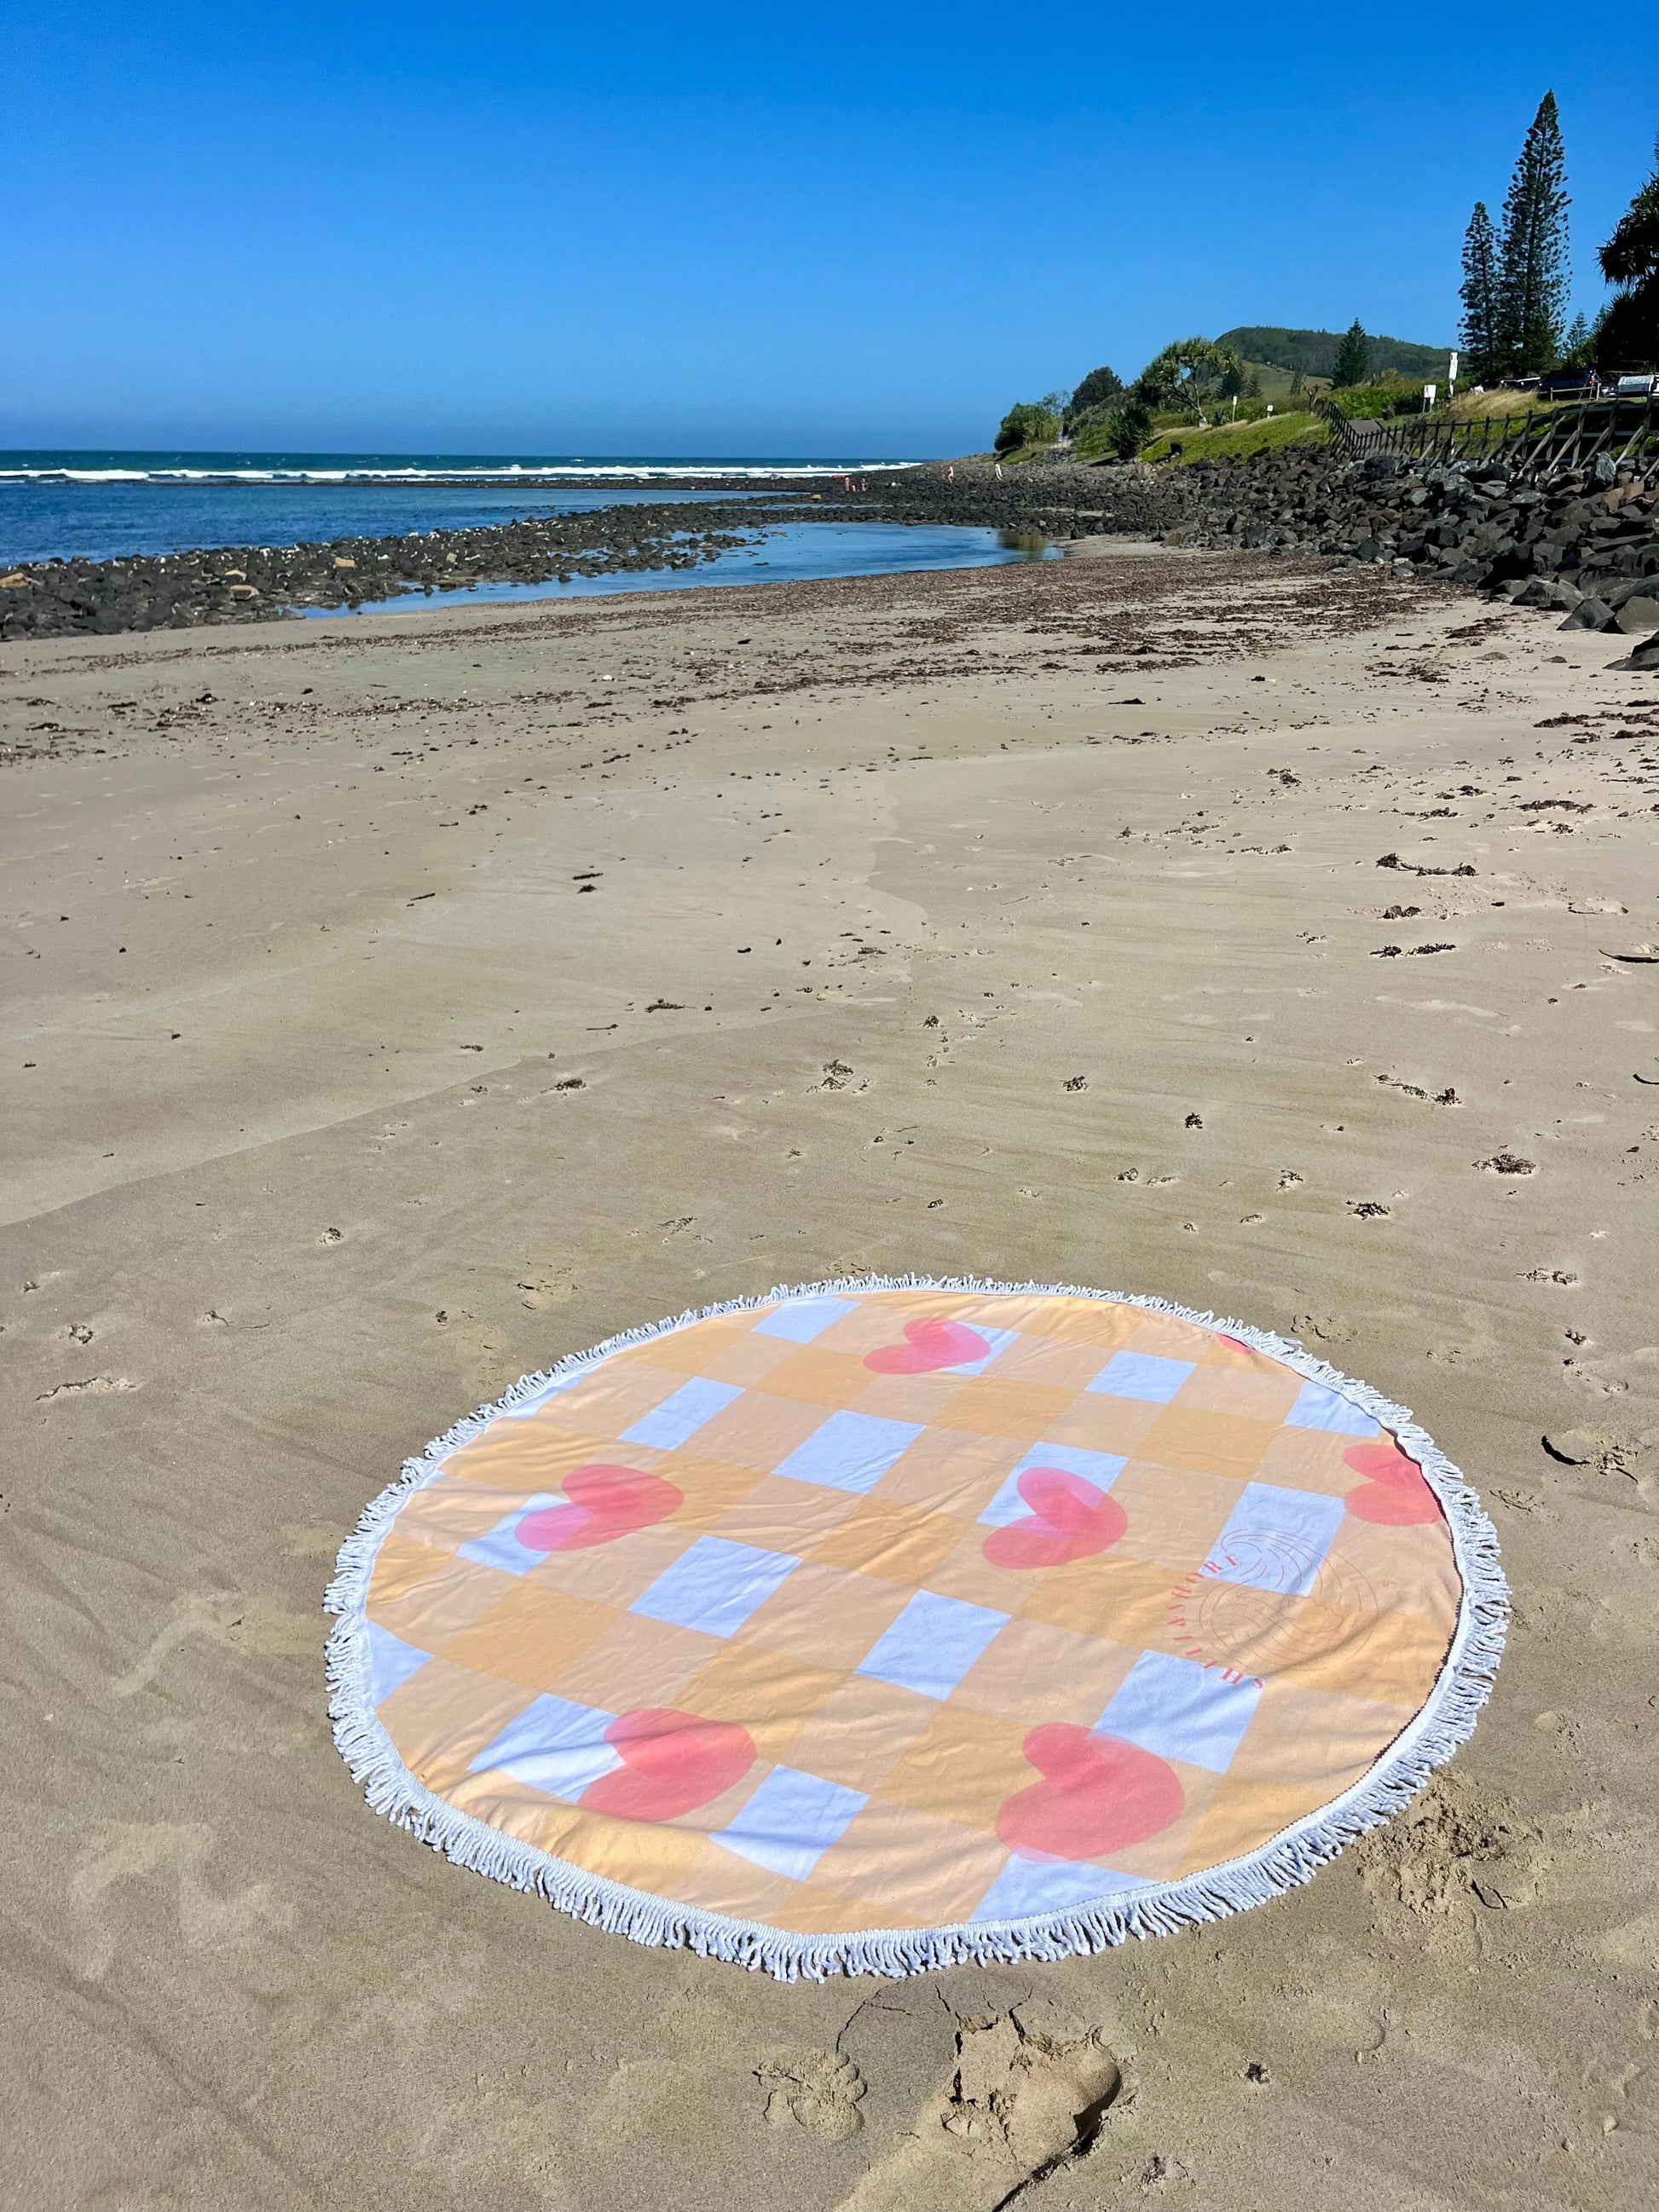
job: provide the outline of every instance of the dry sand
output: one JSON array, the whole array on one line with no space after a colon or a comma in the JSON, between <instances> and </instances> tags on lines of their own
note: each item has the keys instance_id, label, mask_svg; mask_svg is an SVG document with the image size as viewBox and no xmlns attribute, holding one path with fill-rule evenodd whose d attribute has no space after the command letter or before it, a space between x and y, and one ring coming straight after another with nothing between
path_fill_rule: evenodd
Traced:
<instances>
[{"instance_id":1,"label":"dry sand","mask_svg":"<svg viewBox=\"0 0 1659 2212\"><path fill-rule=\"evenodd\" d=\"M1655 1905L1659 1364L1653 1302L1659 1141L1659 687L1611 665L1623 641L1556 633L1547 618L1312 566L1156 552L1039 568L352 620L0 650L4 870L3 1588L9 1747L2 2200L33 2208L477 2208L497 2212L953 2208L1028 2207L1589 2208L1647 2202L1659 2180L1659 1905ZM1227 1923L1057 1967L792 1987L603 1936L444 1862L367 1811L325 1724L320 1598L339 1540L405 1454L528 1368L687 1305L854 1268L1068 1279L1146 1291L1290 1332L1413 1407L1486 1494L1517 1595L1510 1656L1474 1741L1407 1816L1278 1903Z\"/></svg>"}]
</instances>

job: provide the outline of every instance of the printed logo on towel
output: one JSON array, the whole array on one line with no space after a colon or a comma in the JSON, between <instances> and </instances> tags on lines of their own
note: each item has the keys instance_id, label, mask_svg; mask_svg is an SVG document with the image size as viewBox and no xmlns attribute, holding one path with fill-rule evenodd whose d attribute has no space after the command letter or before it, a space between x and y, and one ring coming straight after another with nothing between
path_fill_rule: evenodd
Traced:
<instances>
[{"instance_id":1,"label":"printed logo on towel","mask_svg":"<svg viewBox=\"0 0 1659 2212\"><path fill-rule=\"evenodd\" d=\"M1345 1498L1346 1512L1363 1521L1389 1527L1435 1522L1443 1517L1440 1505L1418 1466L1391 1441L1354 1446L1343 1453L1344 1463L1364 1478Z\"/></svg>"},{"instance_id":2,"label":"printed logo on towel","mask_svg":"<svg viewBox=\"0 0 1659 2212\"><path fill-rule=\"evenodd\" d=\"M747 1730L738 1723L712 1720L677 1710L648 1708L621 1714L605 1729L605 1739L622 1762L592 1783L580 1795L581 1808L613 1817L649 1822L670 1820L712 1802L741 1779L756 1760L756 1747Z\"/></svg>"},{"instance_id":3,"label":"printed logo on towel","mask_svg":"<svg viewBox=\"0 0 1659 2212\"><path fill-rule=\"evenodd\" d=\"M1078 1474L1060 1468L1040 1465L1025 1468L1018 1475L1018 1493L1030 1516L993 1530L981 1548L987 1563L1006 1570L1038 1570L1067 1564L1105 1552L1124 1534L1128 1523L1123 1508L1109 1494Z\"/></svg>"},{"instance_id":4,"label":"printed logo on towel","mask_svg":"<svg viewBox=\"0 0 1659 2212\"><path fill-rule=\"evenodd\" d=\"M1118 1852L1159 1834L1177 1819L1184 1808L1184 1793L1178 1776L1163 1758L1127 1741L1071 1723L1052 1723L1034 1729L1024 1738L1022 1752L1042 1778L1004 1801L995 1826L1000 1839L1024 1856L1079 1861Z\"/></svg>"},{"instance_id":5,"label":"printed logo on towel","mask_svg":"<svg viewBox=\"0 0 1659 2212\"><path fill-rule=\"evenodd\" d=\"M882 1374L908 1375L939 1371L985 1360L994 1349L990 1340L967 1325L939 1317L921 1317L904 1323L904 1344L880 1347L866 1355L863 1364L872 1371Z\"/></svg>"},{"instance_id":6,"label":"printed logo on towel","mask_svg":"<svg viewBox=\"0 0 1659 2212\"><path fill-rule=\"evenodd\" d=\"M517 1542L528 1551L543 1553L577 1550L599 1546L672 1516L683 1502L683 1493L676 1485L659 1476L617 1465L591 1463L574 1470L562 1485L565 1501L525 1515L514 1531Z\"/></svg>"},{"instance_id":7,"label":"printed logo on towel","mask_svg":"<svg viewBox=\"0 0 1659 2212\"><path fill-rule=\"evenodd\" d=\"M1227 1681L1262 1685L1268 1676L1320 1648L1331 1631L1322 1623L1322 1608L1348 1615L1342 1632L1356 1654L1369 1637L1378 1611L1376 1595L1367 1578L1333 1547L1346 1513L1341 1498L1252 1481L1249 1483L1202 1565L1175 1586L1166 1619L1184 1657L1216 1671Z\"/></svg>"}]
</instances>

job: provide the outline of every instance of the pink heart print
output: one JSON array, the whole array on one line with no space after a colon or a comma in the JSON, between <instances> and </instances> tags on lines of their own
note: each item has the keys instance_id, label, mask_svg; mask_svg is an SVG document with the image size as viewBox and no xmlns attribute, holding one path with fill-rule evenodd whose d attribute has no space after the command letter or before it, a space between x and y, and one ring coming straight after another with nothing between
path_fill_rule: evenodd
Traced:
<instances>
[{"instance_id":1,"label":"pink heart print","mask_svg":"<svg viewBox=\"0 0 1659 2212\"><path fill-rule=\"evenodd\" d=\"M1128 1742L1071 1723L1054 1723L1038 1726L1024 1738L1023 1754L1043 1778L1004 1801L996 1824L999 1838L1024 1856L1081 1862L1126 1849L1164 1832L1182 1812L1185 1796L1178 1776L1164 1760Z\"/></svg>"},{"instance_id":2,"label":"pink heart print","mask_svg":"<svg viewBox=\"0 0 1659 2212\"><path fill-rule=\"evenodd\" d=\"M655 1822L672 1820L709 1802L740 1780L757 1755L752 1738L742 1726L672 1709L647 1709L623 1713L607 1725L604 1737L624 1762L589 1785L580 1796L581 1808L621 1819Z\"/></svg>"},{"instance_id":3,"label":"pink heart print","mask_svg":"<svg viewBox=\"0 0 1659 2212\"><path fill-rule=\"evenodd\" d=\"M1440 1504L1415 1463L1391 1440L1355 1446L1345 1451L1343 1462L1365 1479L1347 1493L1345 1501L1347 1511L1363 1521L1376 1525L1401 1526L1433 1522L1443 1517Z\"/></svg>"},{"instance_id":4,"label":"pink heart print","mask_svg":"<svg viewBox=\"0 0 1659 2212\"><path fill-rule=\"evenodd\" d=\"M1023 1471L1018 1480L1019 1496L1031 1510L1031 1516L994 1530L981 1546L986 1562L998 1567L1018 1570L1041 1569L1070 1563L1104 1552L1118 1540L1127 1527L1126 1512L1110 1496L1071 1470L1036 1466Z\"/></svg>"},{"instance_id":5,"label":"pink heart print","mask_svg":"<svg viewBox=\"0 0 1659 2212\"><path fill-rule=\"evenodd\" d=\"M657 1475L617 1465L590 1463L573 1470L562 1485L567 1502L526 1515L514 1530L517 1541L527 1550L545 1553L588 1548L604 1544L672 1516L684 1500L678 1486Z\"/></svg>"},{"instance_id":6,"label":"pink heart print","mask_svg":"<svg viewBox=\"0 0 1659 2212\"><path fill-rule=\"evenodd\" d=\"M904 1324L905 1344L880 1347L866 1355L863 1363L869 1370L884 1374L915 1374L935 1371L979 1360L991 1350L988 1342L974 1329L954 1321L930 1316L911 1320Z\"/></svg>"}]
</instances>

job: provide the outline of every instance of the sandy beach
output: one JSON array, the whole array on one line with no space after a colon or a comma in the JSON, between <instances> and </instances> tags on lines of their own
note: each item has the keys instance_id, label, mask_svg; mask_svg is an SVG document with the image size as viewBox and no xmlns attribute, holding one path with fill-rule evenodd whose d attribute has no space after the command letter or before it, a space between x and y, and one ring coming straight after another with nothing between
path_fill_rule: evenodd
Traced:
<instances>
[{"instance_id":1,"label":"sandy beach","mask_svg":"<svg viewBox=\"0 0 1659 2212\"><path fill-rule=\"evenodd\" d=\"M1653 1194L1659 1170L1659 687L1620 664L1631 639L1319 560L1117 547L1114 556L998 569L0 646L4 951L0 1352L12 1449L0 1492L13 1793L4 1954L5 2204L106 2212L498 2208L498 2212L962 2212L1381 2206L1391 2212L1583 2212L1641 2203L1659 2174L1658 1381ZM368 1810L329 1736L321 1600L340 1541L405 1455L527 1371L641 1322L790 1282L911 1270L1142 1291L1291 1334L1409 1407L1479 1488L1499 1529L1516 1613L1498 1689L1472 1742L1413 1808L1289 1896L1230 1921L1058 1966L792 1985L605 1936L446 1862Z\"/></svg>"}]
</instances>

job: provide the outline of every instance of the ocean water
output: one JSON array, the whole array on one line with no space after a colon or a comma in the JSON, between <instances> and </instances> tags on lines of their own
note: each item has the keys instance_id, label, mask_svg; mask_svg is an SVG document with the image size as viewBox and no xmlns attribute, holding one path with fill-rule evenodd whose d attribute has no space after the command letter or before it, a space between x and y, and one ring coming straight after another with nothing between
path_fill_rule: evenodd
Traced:
<instances>
[{"instance_id":1,"label":"ocean water","mask_svg":"<svg viewBox=\"0 0 1659 2212\"><path fill-rule=\"evenodd\" d=\"M692 489L694 480L717 473L743 483L781 477L840 489L916 464L896 460L500 455L38 452L0 451L0 565L78 556L95 560L216 546L296 544L355 536L398 535L673 499L700 502L728 499L730 492ZM1056 550L1027 534L970 526L829 521L780 524L746 534L745 543L694 568L630 571L538 584L488 584L368 604L361 611L413 611L428 607L986 566L1048 557ZM606 478L603 488L560 484L561 477Z\"/></svg>"},{"instance_id":2,"label":"ocean water","mask_svg":"<svg viewBox=\"0 0 1659 2212\"><path fill-rule=\"evenodd\" d=\"M1028 532L961 526L824 522L780 524L754 534L750 542L691 568L621 572L589 577L574 576L568 583L484 584L425 594L418 592L360 605L356 614L414 612L457 605L580 598L629 592L673 591L711 586L820 580L929 570L969 568L1060 557L1060 549ZM347 610L307 609L308 617L338 619Z\"/></svg>"},{"instance_id":3,"label":"ocean water","mask_svg":"<svg viewBox=\"0 0 1659 2212\"><path fill-rule=\"evenodd\" d=\"M894 470L905 463L836 459L456 455L0 451L0 562L79 556L94 560L210 546L289 544L360 535L396 535L669 498L711 499L727 495L689 489L688 481L717 471L738 483L781 475L803 483ZM605 489L546 487L545 479L597 477L609 480Z\"/></svg>"},{"instance_id":4,"label":"ocean water","mask_svg":"<svg viewBox=\"0 0 1659 2212\"><path fill-rule=\"evenodd\" d=\"M515 454L378 453L0 449L0 476L84 480L190 481L237 483L389 480L419 482L426 478L465 476L485 483L527 474L638 477L666 482L709 473L739 477L793 476L806 477L915 465L914 461L854 458L550 455L527 451Z\"/></svg>"}]
</instances>

